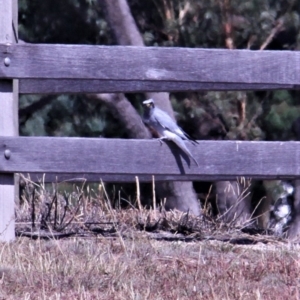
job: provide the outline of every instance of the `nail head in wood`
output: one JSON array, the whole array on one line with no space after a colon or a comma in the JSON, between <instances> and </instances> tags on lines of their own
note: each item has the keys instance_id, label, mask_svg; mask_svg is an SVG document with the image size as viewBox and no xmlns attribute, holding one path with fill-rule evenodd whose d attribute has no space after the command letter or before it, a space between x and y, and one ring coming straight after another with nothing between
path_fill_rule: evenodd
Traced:
<instances>
[{"instance_id":1,"label":"nail head in wood","mask_svg":"<svg viewBox=\"0 0 300 300\"><path fill-rule=\"evenodd\" d=\"M9 66L10 66L11 61L9 57L5 57L4 60L4 65L8 67Z\"/></svg>"},{"instance_id":2,"label":"nail head in wood","mask_svg":"<svg viewBox=\"0 0 300 300\"><path fill-rule=\"evenodd\" d=\"M7 148L4 152L4 156L8 161L10 159L11 155L11 151L8 149Z\"/></svg>"}]
</instances>

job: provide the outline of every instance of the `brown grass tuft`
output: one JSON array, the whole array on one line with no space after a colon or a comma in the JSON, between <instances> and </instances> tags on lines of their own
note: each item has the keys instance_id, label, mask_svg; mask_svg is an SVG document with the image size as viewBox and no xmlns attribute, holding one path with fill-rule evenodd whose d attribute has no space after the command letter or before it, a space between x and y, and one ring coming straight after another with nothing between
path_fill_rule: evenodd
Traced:
<instances>
[{"instance_id":1,"label":"brown grass tuft","mask_svg":"<svg viewBox=\"0 0 300 300\"><path fill-rule=\"evenodd\" d=\"M161 207L157 210L132 207L125 210L113 208L105 190L105 186L102 182L96 191L80 188L60 195L56 184L50 190L42 185L27 190L27 194L23 198L23 203L17 212L17 232L20 237L10 244L0 244L0 299L236 299L299 299L299 291L300 285L298 275L300 270L299 247L272 237L244 234L240 228L223 224L205 215L198 217L176 211L166 212ZM24 236L35 237L35 241Z\"/></svg>"}]
</instances>

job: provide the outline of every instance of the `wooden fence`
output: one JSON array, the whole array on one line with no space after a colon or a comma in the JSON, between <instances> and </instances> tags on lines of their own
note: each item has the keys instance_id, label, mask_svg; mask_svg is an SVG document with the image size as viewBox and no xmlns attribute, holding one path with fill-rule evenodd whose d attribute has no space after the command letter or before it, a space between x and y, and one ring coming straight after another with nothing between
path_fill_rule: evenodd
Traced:
<instances>
[{"instance_id":1,"label":"wooden fence","mask_svg":"<svg viewBox=\"0 0 300 300\"><path fill-rule=\"evenodd\" d=\"M197 147L189 147L201 166L196 166L185 157L178 154L173 145L161 144L154 140L133 140L111 139L35 137L18 137L18 94L123 92L225 90L254 90L295 89L300 86L300 52L282 51L262 51L174 48L68 45L18 44L17 29L17 0L0 0L0 189L0 240L8 241L14 238L14 203L15 199L14 174L20 172L40 175L44 173L59 174L63 180L67 176L116 181L132 181L137 174L141 181L151 180L153 174L157 180L173 180L232 179L238 176L246 176L254 178L294 178L300 175L300 142L201 141Z\"/></svg>"}]
</instances>

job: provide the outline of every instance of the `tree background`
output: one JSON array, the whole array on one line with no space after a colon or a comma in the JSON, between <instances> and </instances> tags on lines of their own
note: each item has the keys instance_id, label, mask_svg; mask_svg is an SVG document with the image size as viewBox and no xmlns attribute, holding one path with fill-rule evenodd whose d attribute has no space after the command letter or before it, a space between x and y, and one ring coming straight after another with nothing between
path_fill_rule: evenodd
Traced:
<instances>
[{"instance_id":1,"label":"tree background","mask_svg":"<svg viewBox=\"0 0 300 300\"><path fill-rule=\"evenodd\" d=\"M186 47L217 48L262 50L298 50L300 38L299 31L300 23L299 19L300 9L299 1L246 1L220 0L216 1L182 0L128 0L131 12L141 33L145 46ZM298 91L258 91L245 92L241 91L223 92L171 93L170 98L179 124L193 137L199 139L277 140L288 140L296 138L292 125L299 115L300 109L297 99L299 95ZM109 103L100 98L76 94L78 95L28 95L20 97L20 135L30 135L104 137L129 137L128 133ZM112 45L116 43L113 33L109 26L106 13L102 5L106 0L91 1L83 0L67 0L62 2L57 0L37 1L19 0L19 32L21 40L31 43L59 43ZM141 102L145 96L141 94L125 94L137 111L141 112ZM228 202L235 203L234 197ZM189 198L182 193L180 197Z\"/></svg>"},{"instance_id":2,"label":"tree background","mask_svg":"<svg viewBox=\"0 0 300 300\"><path fill-rule=\"evenodd\" d=\"M209 0L205 1L193 0L128 0L131 11L147 46L188 47L266 50L298 50L300 46L300 2L296 0L292 1L258 0ZM179 123L188 132L199 139L217 138L251 140L288 140L296 138L291 130L293 121L299 116L300 108L298 101L299 91L275 91L263 92L226 92L172 93L170 97ZM19 0L19 35L21 40L30 43L50 43L114 45L114 40L102 9L97 1L89 0L49 0L39 1ZM49 97L37 95L22 95L20 99L20 135L33 135L102 137L127 137L127 133L104 103L83 95L58 95ZM129 94L127 96L137 110L141 111L140 103L143 95ZM49 100L36 105L42 97Z\"/></svg>"}]
</instances>

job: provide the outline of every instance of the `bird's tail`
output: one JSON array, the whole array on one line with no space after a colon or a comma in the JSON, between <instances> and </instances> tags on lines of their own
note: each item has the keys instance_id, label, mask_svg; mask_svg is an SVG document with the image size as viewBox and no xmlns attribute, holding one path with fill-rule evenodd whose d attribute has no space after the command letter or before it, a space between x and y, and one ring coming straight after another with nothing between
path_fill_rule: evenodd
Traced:
<instances>
[{"instance_id":1,"label":"bird's tail","mask_svg":"<svg viewBox=\"0 0 300 300\"><path fill-rule=\"evenodd\" d=\"M198 167L199 167L199 165L197 161L193 156L185 144L184 140L183 140L179 137L175 137L171 139L181 150L185 153L195 162Z\"/></svg>"}]
</instances>

